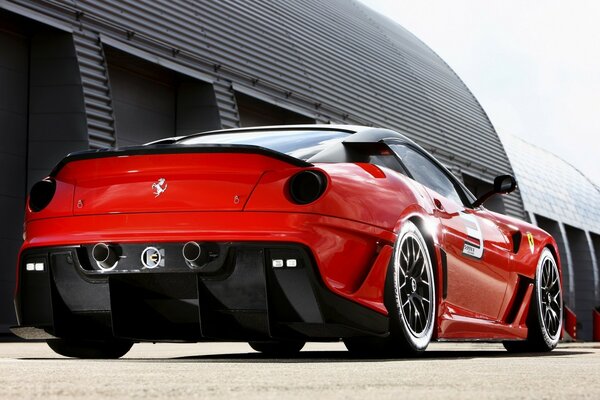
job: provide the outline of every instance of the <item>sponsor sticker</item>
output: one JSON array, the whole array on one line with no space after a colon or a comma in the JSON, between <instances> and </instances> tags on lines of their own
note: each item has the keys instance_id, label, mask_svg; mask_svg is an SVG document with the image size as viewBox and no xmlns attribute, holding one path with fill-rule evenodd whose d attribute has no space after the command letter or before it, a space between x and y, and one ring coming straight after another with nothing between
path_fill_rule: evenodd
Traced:
<instances>
[{"instance_id":1,"label":"sponsor sticker","mask_svg":"<svg viewBox=\"0 0 600 400\"><path fill-rule=\"evenodd\" d=\"M479 247L467 242L465 242L464 245L463 250L463 254L473 257L477 258L481 258L483 252Z\"/></svg>"},{"instance_id":2,"label":"sponsor sticker","mask_svg":"<svg viewBox=\"0 0 600 400\"><path fill-rule=\"evenodd\" d=\"M462 212L461 211L460 216L465 224L466 232L467 236L472 241L464 241L463 254L472 257L480 259L483 257L484 247L484 243L482 231L477 218L473 215Z\"/></svg>"}]
</instances>

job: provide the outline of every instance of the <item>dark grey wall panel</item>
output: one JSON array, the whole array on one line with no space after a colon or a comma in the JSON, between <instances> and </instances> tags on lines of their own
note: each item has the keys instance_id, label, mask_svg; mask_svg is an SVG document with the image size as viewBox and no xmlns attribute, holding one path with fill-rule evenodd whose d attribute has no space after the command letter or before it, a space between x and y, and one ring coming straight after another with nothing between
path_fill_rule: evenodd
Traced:
<instances>
[{"instance_id":1,"label":"dark grey wall panel","mask_svg":"<svg viewBox=\"0 0 600 400\"><path fill-rule=\"evenodd\" d=\"M3 171L3 181L0 187L0 249L4 255L0 268L0 313L3 317L0 323L0 330L5 332L14 319L14 313L10 308L14 289L16 260L21 241L22 224L26 186L27 108L29 49L28 37L22 32L9 31L2 29L7 25L3 23L0 27L0 171ZM0 24L4 20L0 14Z\"/></svg>"},{"instance_id":2,"label":"dark grey wall panel","mask_svg":"<svg viewBox=\"0 0 600 400\"><path fill-rule=\"evenodd\" d=\"M596 234L590 234L589 239L591 242L591 248L594 253L594 257L596 262L596 276L600 276L600 235ZM597 280L595 288L595 303L594 307L600 307L600 282Z\"/></svg>"},{"instance_id":3,"label":"dark grey wall panel","mask_svg":"<svg viewBox=\"0 0 600 400\"><path fill-rule=\"evenodd\" d=\"M68 153L87 149L89 147L82 85L72 35L70 34L42 27L34 30L29 38L30 46L29 120L28 167L28 188L48 175L49 171Z\"/></svg>"},{"instance_id":4,"label":"dark grey wall panel","mask_svg":"<svg viewBox=\"0 0 600 400\"><path fill-rule=\"evenodd\" d=\"M559 254L562 271L564 298L564 304L574 311L576 306L576 288L574 274L574 269L570 244L569 240L560 224L553 220L538 215L534 215L535 223L541 228L553 236L559 248Z\"/></svg>"},{"instance_id":5,"label":"dark grey wall panel","mask_svg":"<svg viewBox=\"0 0 600 400\"><path fill-rule=\"evenodd\" d=\"M315 120L271 104L237 92L236 99L240 121L240 125L245 127L258 126L301 124L308 124L315 123Z\"/></svg>"},{"instance_id":6,"label":"dark grey wall panel","mask_svg":"<svg viewBox=\"0 0 600 400\"><path fill-rule=\"evenodd\" d=\"M175 135L180 136L210 130L221 129L221 122L215 93L212 85L189 78L181 78L178 83L177 92L176 127Z\"/></svg>"},{"instance_id":7,"label":"dark grey wall panel","mask_svg":"<svg viewBox=\"0 0 600 400\"><path fill-rule=\"evenodd\" d=\"M108 67L117 132L117 142L118 146L138 145L164 137L173 136L176 124L176 83L172 74L159 67L119 52L107 53Z\"/></svg>"},{"instance_id":8,"label":"dark grey wall panel","mask_svg":"<svg viewBox=\"0 0 600 400\"><path fill-rule=\"evenodd\" d=\"M165 137L195 133L205 130L222 128L215 93L212 85L119 50L106 47L105 52L108 69L114 110L117 142L118 146L138 145Z\"/></svg>"},{"instance_id":9,"label":"dark grey wall panel","mask_svg":"<svg viewBox=\"0 0 600 400\"><path fill-rule=\"evenodd\" d=\"M86 122L80 77L73 42L71 35L27 21L7 13L0 13L0 106L0 171L4 172L4 181L0 188L0 248L5 256L0 265L0 331L7 331L6 326L14 322L12 298L14 292L16 259L22 240L22 229L26 189L46 175L67 153L88 148Z\"/></svg>"},{"instance_id":10,"label":"dark grey wall panel","mask_svg":"<svg viewBox=\"0 0 600 400\"><path fill-rule=\"evenodd\" d=\"M576 293L575 308L575 312L577 316L577 338L584 340L592 340L592 311L594 307L598 305L598 299L595 295L594 270L590 248L584 231L569 226L565 226L566 231L571 250L571 254L574 270Z\"/></svg>"}]
</instances>

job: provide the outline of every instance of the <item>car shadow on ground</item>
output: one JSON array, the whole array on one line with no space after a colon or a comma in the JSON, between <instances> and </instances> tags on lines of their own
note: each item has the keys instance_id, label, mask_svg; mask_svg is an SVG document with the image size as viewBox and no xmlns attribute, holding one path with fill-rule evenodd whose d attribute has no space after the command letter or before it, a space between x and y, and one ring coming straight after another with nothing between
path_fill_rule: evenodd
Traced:
<instances>
[{"instance_id":1,"label":"car shadow on ground","mask_svg":"<svg viewBox=\"0 0 600 400\"><path fill-rule=\"evenodd\" d=\"M511 353L500 350L471 350L467 351L457 350L432 350L415 357L358 356L347 351L303 351L294 356L275 357L256 352L248 353L240 353L182 356L170 358L123 358L118 361L124 362L135 362L146 363L150 362L171 363L299 363L315 363L396 362L400 361L425 362L429 360L468 360L480 358L510 359L521 358L557 357L568 356L579 356L594 353L580 349L574 350L566 349L543 353ZM23 357L17 359L26 361L41 360L79 361L75 358L61 358Z\"/></svg>"},{"instance_id":2,"label":"car shadow on ground","mask_svg":"<svg viewBox=\"0 0 600 400\"><path fill-rule=\"evenodd\" d=\"M316 363L371 362L423 361L432 360L455 360L485 358L495 358L499 359L510 358L555 357L592 354L592 352L580 350L566 350L553 351L549 353L510 353L500 350L480 350L464 351L458 350L454 351L438 350L427 351L423 354L415 357L372 357L368 356L360 357L347 351L304 351L295 356L275 357L258 353L241 353L185 356L172 358L128 358L127 361L140 362L190 362L223 363Z\"/></svg>"}]
</instances>

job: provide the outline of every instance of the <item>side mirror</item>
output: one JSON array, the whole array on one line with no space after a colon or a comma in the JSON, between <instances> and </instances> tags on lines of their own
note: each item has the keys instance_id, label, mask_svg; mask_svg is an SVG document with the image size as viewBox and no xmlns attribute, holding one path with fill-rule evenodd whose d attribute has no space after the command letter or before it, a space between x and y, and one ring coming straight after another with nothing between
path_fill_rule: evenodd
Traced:
<instances>
[{"instance_id":1,"label":"side mirror","mask_svg":"<svg viewBox=\"0 0 600 400\"><path fill-rule=\"evenodd\" d=\"M500 194L507 194L512 192L517 188L517 183L514 177L510 175L499 175L494 180L494 188L493 192Z\"/></svg>"},{"instance_id":2,"label":"side mirror","mask_svg":"<svg viewBox=\"0 0 600 400\"><path fill-rule=\"evenodd\" d=\"M517 183L514 177L510 175L501 175L494 178L493 190L486 193L476 200L472 205L475 208L480 206L487 200L493 196L497 194L507 194L514 191L517 187Z\"/></svg>"}]
</instances>

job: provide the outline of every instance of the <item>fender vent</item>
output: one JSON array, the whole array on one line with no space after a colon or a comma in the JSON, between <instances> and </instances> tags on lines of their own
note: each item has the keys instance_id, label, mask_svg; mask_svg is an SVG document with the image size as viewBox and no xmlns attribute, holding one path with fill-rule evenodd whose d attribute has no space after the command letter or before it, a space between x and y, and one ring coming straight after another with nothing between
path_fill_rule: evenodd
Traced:
<instances>
[{"instance_id":1,"label":"fender vent","mask_svg":"<svg viewBox=\"0 0 600 400\"><path fill-rule=\"evenodd\" d=\"M447 274L447 258L446 253L444 250L440 249L441 260L442 272L442 280L443 285L442 286L442 295L443 299L447 299L447 289L448 285Z\"/></svg>"},{"instance_id":2,"label":"fender vent","mask_svg":"<svg viewBox=\"0 0 600 400\"><path fill-rule=\"evenodd\" d=\"M521 245L522 239L522 233L519 231L517 231L512 234L513 253L517 254L519 250Z\"/></svg>"},{"instance_id":3,"label":"fender vent","mask_svg":"<svg viewBox=\"0 0 600 400\"><path fill-rule=\"evenodd\" d=\"M515 319L522 304L529 285L534 281L526 277L519 275L517 285L511 306L508 314L505 321L507 324L511 324L515 322Z\"/></svg>"}]
</instances>

